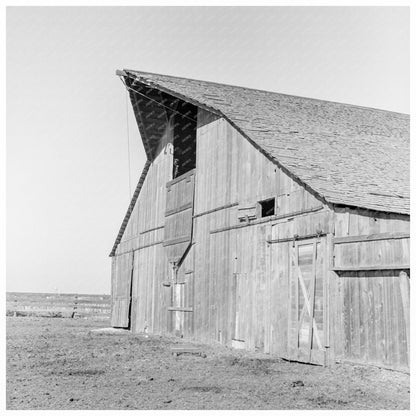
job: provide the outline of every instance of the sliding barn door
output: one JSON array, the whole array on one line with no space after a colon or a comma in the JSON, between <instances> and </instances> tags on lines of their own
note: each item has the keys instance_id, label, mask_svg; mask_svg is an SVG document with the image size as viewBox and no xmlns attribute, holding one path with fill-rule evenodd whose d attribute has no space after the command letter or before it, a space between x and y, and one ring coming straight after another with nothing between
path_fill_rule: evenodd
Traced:
<instances>
[{"instance_id":1,"label":"sliding barn door","mask_svg":"<svg viewBox=\"0 0 416 416\"><path fill-rule=\"evenodd\" d=\"M183 257L190 245L192 237L193 209L194 201L194 186L195 170L192 170L167 183L167 190L164 235L164 241L163 245L169 262L177 264Z\"/></svg>"},{"instance_id":2,"label":"sliding barn door","mask_svg":"<svg viewBox=\"0 0 416 416\"><path fill-rule=\"evenodd\" d=\"M289 310L289 326L288 347L289 359L316 364L324 365L324 333L325 329L324 312L326 303L325 294L325 257L325 238L316 238L294 242L290 249L291 255L290 262L291 270L289 295L290 299Z\"/></svg>"},{"instance_id":3,"label":"sliding barn door","mask_svg":"<svg viewBox=\"0 0 416 416\"><path fill-rule=\"evenodd\" d=\"M133 267L133 259L134 253L130 252L113 257L112 274L112 296L111 319L111 326L113 327L128 328L130 324L131 290Z\"/></svg>"}]
</instances>

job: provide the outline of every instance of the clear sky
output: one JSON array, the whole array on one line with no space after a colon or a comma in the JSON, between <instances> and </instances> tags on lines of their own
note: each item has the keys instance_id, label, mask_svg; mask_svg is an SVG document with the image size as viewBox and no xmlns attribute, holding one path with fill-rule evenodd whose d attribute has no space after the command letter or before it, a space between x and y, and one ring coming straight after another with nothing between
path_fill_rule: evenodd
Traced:
<instances>
[{"instance_id":1,"label":"clear sky","mask_svg":"<svg viewBox=\"0 0 416 416\"><path fill-rule=\"evenodd\" d=\"M194 78L409 113L409 8L375 7L172 8L164 7L8 7L7 15L7 291L110 293L110 260L108 256L129 202L126 107L125 90L115 74L115 69L128 68ZM129 120L132 188L137 183L145 158L138 131L130 111Z\"/></svg>"}]
</instances>

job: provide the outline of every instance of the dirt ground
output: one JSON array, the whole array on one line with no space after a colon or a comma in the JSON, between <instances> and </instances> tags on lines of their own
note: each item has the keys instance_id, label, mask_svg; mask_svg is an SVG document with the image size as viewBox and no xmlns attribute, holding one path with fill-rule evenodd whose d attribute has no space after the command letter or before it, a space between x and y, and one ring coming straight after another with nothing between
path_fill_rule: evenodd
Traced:
<instances>
[{"instance_id":1,"label":"dirt ground","mask_svg":"<svg viewBox=\"0 0 416 416\"><path fill-rule=\"evenodd\" d=\"M195 344L201 347L206 357L188 354L175 357L170 348L184 342L177 339L154 336L123 334L93 333L92 328L108 327L108 323L82 319L21 317L7 317L7 409L409 409L409 376L402 373L370 367L355 366L346 364L329 368L288 362L262 354L232 350L221 346L210 346Z\"/></svg>"}]
</instances>

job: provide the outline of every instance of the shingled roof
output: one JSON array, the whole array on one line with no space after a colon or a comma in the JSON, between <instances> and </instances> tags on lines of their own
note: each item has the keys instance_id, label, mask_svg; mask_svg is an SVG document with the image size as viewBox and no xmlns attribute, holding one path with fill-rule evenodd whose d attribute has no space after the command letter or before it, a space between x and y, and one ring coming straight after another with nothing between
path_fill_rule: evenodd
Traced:
<instances>
[{"instance_id":1,"label":"shingled roof","mask_svg":"<svg viewBox=\"0 0 416 416\"><path fill-rule=\"evenodd\" d=\"M141 83L168 93L199 106L209 109L224 117L271 158L281 165L330 203L360 207L379 211L409 214L410 210L410 164L409 115L374 109L241 87L125 69L126 74Z\"/></svg>"}]
</instances>

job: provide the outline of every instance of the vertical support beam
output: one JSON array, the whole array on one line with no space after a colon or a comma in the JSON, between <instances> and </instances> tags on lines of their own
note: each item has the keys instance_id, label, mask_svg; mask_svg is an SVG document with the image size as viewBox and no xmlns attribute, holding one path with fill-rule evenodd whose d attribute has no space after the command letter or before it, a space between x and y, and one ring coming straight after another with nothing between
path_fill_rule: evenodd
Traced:
<instances>
[{"instance_id":1,"label":"vertical support beam","mask_svg":"<svg viewBox=\"0 0 416 416\"><path fill-rule=\"evenodd\" d=\"M176 295L175 291L177 280L177 268L176 263L173 263L169 262L170 282L171 280L170 293L170 301L168 306L173 307L175 304ZM169 319L168 326L168 332L173 333L175 329L176 325L175 326L176 318L176 312L172 312L174 313L168 314Z\"/></svg>"},{"instance_id":2,"label":"vertical support beam","mask_svg":"<svg viewBox=\"0 0 416 416\"><path fill-rule=\"evenodd\" d=\"M296 276L294 276L295 278L295 302L296 320L300 319L299 318L299 249L298 242L296 241L294 242L295 256L295 261L294 268ZM296 354L298 357L299 349L299 331L296 331L296 345L295 343L296 350Z\"/></svg>"},{"instance_id":3,"label":"vertical support beam","mask_svg":"<svg viewBox=\"0 0 416 416\"><path fill-rule=\"evenodd\" d=\"M410 360L410 325L409 321L410 309L409 299L410 291L410 285L409 278L406 272L401 271L399 275L399 282L401 298L404 316L407 347L407 359L409 366Z\"/></svg>"},{"instance_id":4,"label":"vertical support beam","mask_svg":"<svg viewBox=\"0 0 416 416\"><path fill-rule=\"evenodd\" d=\"M316 272L316 268L317 246L317 240L315 240L313 244L313 251L312 262L313 260L312 269L313 271L312 276L311 287L310 318L310 322L308 339L309 353L308 351L309 357L308 355L309 363L311 360L313 344L313 324L314 320L315 300L315 294Z\"/></svg>"},{"instance_id":5,"label":"vertical support beam","mask_svg":"<svg viewBox=\"0 0 416 416\"><path fill-rule=\"evenodd\" d=\"M265 332L264 353L271 353L271 335L272 317L271 319L272 311L272 298L271 281L272 277L271 275L272 271L271 256L272 245L266 244L265 251L266 249L265 258L265 279L266 283L264 301L265 302L263 314ZM266 229L266 239L272 238L272 226L267 224Z\"/></svg>"},{"instance_id":6,"label":"vertical support beam","mask_svg":"<svg viewBox=\"0 0 416 416\"><path fill-rule=\"evenodd\" d=\"M330 346L330 315L329 310L331 299L330 295L331 291L331 280L330 282L331 267L333 263L333 234L329 234L320 242L324 241L324 246L322 247L323 265L323 320L324 324L323 327L323 331L324 335L323 344L325 350L324 355L324 365L327 366L332 362L332 358L330 356L334 350L329 350Z\"/></svg>"},{"instance_id":7,"label":"vertical support beam","mask_svg":"<svg viewBox=\"0 0 416 416\"><path fill-rule=\"evenodd\" d=\"M231 285L230 296L230 302L229 335L229 340L232 345L232 340L236 338L236 329L237 295L237 283L238 261L238 256L237 245L236 230L231 231L232 235L231 243L232 263Z\"/></svg>"},{"instance_id":8,"label":"vertical support beam","mask_svg":"<svg viewBox=\"0 0 416 416\"><path fill-rule=\"evenodd\" d=\"M290 242L286 242L288 248L287 253L288 253L287 258L288 263L287 266L288 274L287 272L288 278L288 288L287 311L287 356L290 357L291 355L291 350L292 334L291 330L292 322L292 308L293 288L292 283L293 279L292 256L293 245Z\"/></svg>"},{"instance_id":9,"label":"vertical support beam","mask_svg":"<svg viewBox=\"0 0 416 416\"><path fill-rule=\"evenodd\" d=\"M128 309L128 325L127 329L131 330L132 328L132 308L133 288L134 269L135 259L135 251L131 251L131 255L130 276L130 293Z\"/></svg>"}]
</instances>

